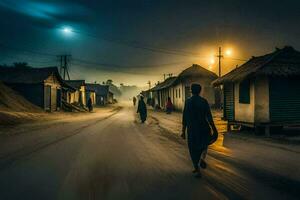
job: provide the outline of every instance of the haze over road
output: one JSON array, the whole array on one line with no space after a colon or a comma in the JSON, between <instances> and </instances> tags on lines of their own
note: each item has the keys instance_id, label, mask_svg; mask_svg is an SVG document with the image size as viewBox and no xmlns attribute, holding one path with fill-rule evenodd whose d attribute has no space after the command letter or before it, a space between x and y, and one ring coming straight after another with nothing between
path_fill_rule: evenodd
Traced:
<instances>
[{"instance_id":1,"label":"haze over road","mask_svg":"<svg viewBox=\"0 0 300 200\"><path fill-rule=\"evenodd\" d=\"M208 167L203 173L202 179L197 179L192 176L192 166L185 143L177 136L161 130L151 118L146 124L141 124L136 118L135 109L129 106L125 106L119 112L101 121L96 119L89 119L89 125L82 128L78 127L76 134L47 146L25 156L21 156L11 164L1 167L0 174L0 199L201 199L264 199L268 198L277 199L296 199L299 193L291 187L300 182L294 182L288 179L280 179L261 170L254 169L242 163L235 161L226 155L212 149L207 159ZM40 131L67 131L83 125L77 121L68 125L62 124L57 124Z\"/></svg>"}]
</instances>

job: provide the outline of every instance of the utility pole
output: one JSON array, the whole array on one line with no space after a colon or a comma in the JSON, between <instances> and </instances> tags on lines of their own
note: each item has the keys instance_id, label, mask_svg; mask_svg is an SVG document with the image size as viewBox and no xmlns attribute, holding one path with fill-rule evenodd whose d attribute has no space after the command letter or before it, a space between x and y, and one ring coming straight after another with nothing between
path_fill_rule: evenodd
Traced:
<instances>
[{"instance_id":1,"label":"utility pole","mask_svg":"<svg viewBox=\"0 0 300 200\"><path fill-rule=\"evenodd\" d=\"M219 77L221 77L221 59L223 58L222 51L221 47L219 47L219 54L217 55L219 62Z\"/></svg>"},{"instance_id":2,"label":"utility pole","mask_svg":"<svg viewBox=\"0 0 300 200\"><path fill-rule=\"evenodd\" d=\"M166 78L166 74L163 74L164 78L165 81Z\"/></svg>"},{"instance_id":3,"label":"utility pole","mask_svg":"<svg viewBox=\"0 0 300 200\"><path fill-rule=\"evenodd\" d=\"M65 81L66 79L66 74L69 81L70 80L70 76L69 73L68 68L70 64L71 59L71 55L61 55L59 56L60 60L60 73Z\"/></svg>"},{"instance_id":4,"label":"utility pole","mask_svg":"<svg viewBox=\"0 0 300 200\"><path fill-rule=\"evenodd\" d=\"M147 83L149 86L149 91L151 88L151 83L150 79Z\"/></svg>"}]
</instances>

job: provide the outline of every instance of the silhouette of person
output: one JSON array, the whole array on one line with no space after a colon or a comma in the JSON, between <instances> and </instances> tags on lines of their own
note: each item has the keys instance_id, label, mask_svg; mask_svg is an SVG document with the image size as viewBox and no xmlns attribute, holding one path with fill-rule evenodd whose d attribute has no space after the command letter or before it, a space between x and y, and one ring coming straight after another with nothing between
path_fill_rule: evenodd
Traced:
<instances>
[{"instance_id":1,"label":"silhouette of person","mask_svg":"<svg viewBox=\"0 0 300 200\"><path fill-rule=\"evenodd\" d=\"M185 139L185 133L187 128L188 146L189 150L191 159L193 163L195 176L201 178L201 173L200 168L206 168L206 164L204 160L206 154L207 148L211 141L211 128L213 133L216 137L218 133L214 123L209 105L206 99L200 96L201 89L201 85L197 84L192 84L191 88L192 92L192 97L186 100L183 113L182 126L183 124L182 131L182 138ZM204 153L204 155L201 154Z\"/></svg>"},{"instance_id":2,"label":"silhouette of person","mask_svg":"<svg viewBox=\"0 0 300 200\"><path fill-rule=\"evenodd\" d=\"M142 96L141 95L139 102L138 101L138 106L137 113L141 114L140 115L141 122L144 123L146 121L147 115L147 110L146 105L144 101L144 97Z\"/></svg>"},{"instance_id":3,"label":"silhouette of person","mask_svg":"<svg viewBox=\"0 0 300 200\"><path fill-rule=\"evenodd\" d=\"M173 109L173 105L170 97L168 97L166 105L166 112L167 114L171 114L171 113Z\"/></svg>"},{"instance_id":4,"label":"silhouette of person","mask_svg":"<svg viewBox=\"0 0 300 200\"><path fill-rule=\"evenodd\" d=\"M137 101L136 97L133 97L133 105L135 106L136 105L136 101Z\"/></svg>"},{"instance_id":5,"label":"silhouette of person","mask_svg":"<svg viewBox=\"0 0 300 200\"><path fill-rule=\"evenodd\" d=\"M93 110L92 100L93 99L89 98L87 104L87 105L89 112L92 112Z\"/></svg>"}]
</instances>

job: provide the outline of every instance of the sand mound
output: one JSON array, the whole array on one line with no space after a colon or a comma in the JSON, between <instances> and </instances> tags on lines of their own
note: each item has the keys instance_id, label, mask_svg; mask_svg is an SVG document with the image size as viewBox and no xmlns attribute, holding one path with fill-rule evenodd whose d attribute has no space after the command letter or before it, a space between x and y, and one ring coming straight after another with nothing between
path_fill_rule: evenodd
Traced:
<instances>
[{"instance_id":1,"label":"sand mound","mask_svg":"<svg viewBox=\"0 0 300 200\"><path fill-rule=\"evenodd\" d=\"M6 86L2 83L0 81L0 125L13 125L21 123L28 121L36 120L39 116L43 114L43 110L37 106L34 105L28 101L23 97L17 93L17 92Z\"/></svg>"},{"instance_id":2,"label":"sand mound","mask_svg":"<svg viewBox=\"0 0 300 200\"><path fill-rule=\"evenodd\" d=\"M34 105L28 101L23 97L17 93L17 92L6 86L2 83L0 83L0 111L6 111L25 112L42 112L42 109L37 106Z\"/></svg>"}]
</instances>

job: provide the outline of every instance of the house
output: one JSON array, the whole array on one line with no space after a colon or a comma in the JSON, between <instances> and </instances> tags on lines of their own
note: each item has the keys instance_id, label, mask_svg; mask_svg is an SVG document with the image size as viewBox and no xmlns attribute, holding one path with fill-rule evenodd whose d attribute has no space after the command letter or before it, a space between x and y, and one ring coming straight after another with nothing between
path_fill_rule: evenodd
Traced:
<instances>
[{"instance_id":1,"label":"house","mask_svg":"<svg viewBox=\"0 0 300 200\"><path fill-rule=\"evenodd\" d=\"M164 108L165 108L167 99L170 96L173 103L175 99L179 97L178 94L176 96L172 96L175 95L175 94L172 86L176 80L177 77L169 77L163 82L159 83L154 87L151 90L151 95L153 99L155 107Z\"/></svg>"},{"instance_id":2,"label":"house","mask_svg":"<svg viewBox=\"0 0 300 200\"><path fill-rule=\"evenodd\" d=\"M88 90L91 90L95 91L96 97L96 105L101 105L112 104L114 101L113 97L113 93L109 90L109 86L108 85L92 84L89 83L85 85Z\"/></svg>"},{"instance_id":3,"label":"house","mask_svg":"<svg viewBox=\"0 0 300 200\"><path fill-rule=\"evenodd\" d=\"M202 87L201 95L208 100L209 104L213 106L213 105L217 104L216 99L217 94L218 96L218 90L213 87L211 83L217 79L217 75L210 71L204 68L199 65L194 64L188 68L183 71L176 77L171 77L167 78L164 82L157 84L152 90L152 95L154 98L155 104L164 109L166 105L167 98L170 97L176 110L183 110L185 102L185 100L191 96L191 90L190 88L193 83L199 83Z\"/></svg>"},{"instance_id":4,"label":"house","mask_svg":"<svg viewBox=\"0 0 300 200\"><path fill-rule=\"evenodd\" d=\"M70 94L70 102L68 103L75 103L75 102L80 104L81 105L86 106L86 89L85 80L66 80L65 82L72 87L76 89L76 91L75 92Z\"/></svg>"},{"instance_id":5,"label":"house","mask_svg":"<svg viewBox=\"0 0 300 200\"><path fill-rule=\"evenodd\" d=\"M57 67L37 68L25 67L27 68L9 67L0 67L0 81L13 89L23 96L29 101L34 104L42 108L47 111L53 111L60 110L62 103L62 90L72 90L73 88L68 85L64 82L59 74Z\"/></svg>"},{"instance_id":6,"label":"house","mask_svg":"<svg viewBox=\"0 0 300 200\"><path fill-rule=\"evenodd\" d=\"M270 127L281 127L295 124L300 126L300 52L290 47L286 47L281 49L277 49L272 53L257 57L253 57L241 66L235 69L213 82L214 86L223 85L224 93L224 117L228 122L228 129L233 125L237 125L249 127L253 127L257 130L264 128L267 135L270 135Z\"/></svg>"}]
</instances>

